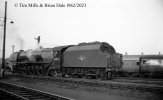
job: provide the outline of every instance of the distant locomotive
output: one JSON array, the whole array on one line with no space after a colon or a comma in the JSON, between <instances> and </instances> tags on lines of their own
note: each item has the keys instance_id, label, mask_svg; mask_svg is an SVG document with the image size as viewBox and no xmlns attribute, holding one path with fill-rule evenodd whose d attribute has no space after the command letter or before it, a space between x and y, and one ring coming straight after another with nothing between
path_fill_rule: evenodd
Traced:
<instances>
[{"instance_id":1,"label":"distant locomotive","mask_svg":"<svg viewBox=\"0 0 163 100\"><path fill-rule=\"evenodd\" d=\"M60 46L52 48L45 48L34 50L22 51L16 52L11 55L9 59L13 67L13 72L28 75L33 75L54 76L59 76L57 75L65 76L69 76L88 77L86 76L93 77L107 79L111 79L114 74L122 67L122 55L118 53L116 53L115 49L109 44L105 42L94 42L92 43L81 43L77 45Z\"/></svg>"},{"instance_id":2,"label":"distant locomotive","mask_svg":"<svg viewBox=\"0 0 163 100\"><path fill-rule=\"evenodd\" d=\"M163 78L163 55L145 55L140 57L138 65L139 65L139 71L140 75L143 75L143 77L152 77Z\"/></svg>"},{"instance_id":3,"label":"distant locomotive","mask_svg":"<svg viewBox=\"0 0 163 100\"><path fill-rule=\"evenodd\" d=\"M124 76L139 77L152 77L163 78L163 55L124 55L123 58L123 65L120 72L120 76Z\"/></svg>"}]
</instances>

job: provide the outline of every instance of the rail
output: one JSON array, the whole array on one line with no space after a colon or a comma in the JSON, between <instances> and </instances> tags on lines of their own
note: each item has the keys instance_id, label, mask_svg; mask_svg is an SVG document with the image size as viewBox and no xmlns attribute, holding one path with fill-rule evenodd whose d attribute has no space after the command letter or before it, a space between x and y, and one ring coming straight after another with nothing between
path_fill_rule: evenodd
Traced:
<instances>
[{"instance_id":1,"label":"rail","mask_svg":"<svg viewBox=\"0 0 163 100\"><path fill-rule=\"evenodd\" d=\"M13 96L18 99L23 100L74 100L74 99L58 95L50 93L49 93L42 91L37 90L25 87L18 85L8 83L0 81L0 91L6 92L8 94Z\"/></svg>"}]
</instances>

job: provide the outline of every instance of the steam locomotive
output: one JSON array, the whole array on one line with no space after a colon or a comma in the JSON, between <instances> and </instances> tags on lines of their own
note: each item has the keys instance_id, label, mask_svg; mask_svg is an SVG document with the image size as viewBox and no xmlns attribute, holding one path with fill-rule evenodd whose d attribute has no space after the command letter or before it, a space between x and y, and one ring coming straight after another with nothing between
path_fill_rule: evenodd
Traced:
<instances>
[{"instance_id":1,"label":"steam locomotive","mask_svg":"<svg viewBox=\"0 0 163 100\"><path fill-rule=\"evenodd\" d=\"M57 46L59 47L49 48L43 48L32 50L23 51L23 50L13 53L9 58L9 62L11 63L13 70L14 73L18 73L28 75L52 76L59 76L66 77L64 76L75 77L89 77L105 79L111 79L114 74L122 67L122 55L118 53L116 53L115 49L109 44L105 42L94 42L90 43L81 43L77 45Z\"/></svg>"}]
</instances>

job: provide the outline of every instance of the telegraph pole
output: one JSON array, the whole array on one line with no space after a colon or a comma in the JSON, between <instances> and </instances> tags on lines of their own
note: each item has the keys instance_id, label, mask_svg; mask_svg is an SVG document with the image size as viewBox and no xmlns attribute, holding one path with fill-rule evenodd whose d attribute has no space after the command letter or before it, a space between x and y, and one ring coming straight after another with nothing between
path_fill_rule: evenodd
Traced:
<instances>
[{"instance_id":1,"label":"telegraph pole","mask_svg":"<svg viewBox=\"0 0 163 100\"><path fill-rule=\"evenodd\" d=\"M4 30L3 43L3 50L2 63L1 73L2 77L1 75L2 78L4 74L3 72L5 69L5 49L6 35L6 26L7 12L7 1L5 1L5 9L4 22Z\"/></svg>"}]
</instances>

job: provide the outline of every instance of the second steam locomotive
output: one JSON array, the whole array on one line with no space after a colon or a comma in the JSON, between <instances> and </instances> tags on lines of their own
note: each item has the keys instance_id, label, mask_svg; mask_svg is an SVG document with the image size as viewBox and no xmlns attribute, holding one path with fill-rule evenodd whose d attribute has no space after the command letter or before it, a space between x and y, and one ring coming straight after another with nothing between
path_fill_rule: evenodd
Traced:
<instances>
[{"instance_id":1,"label":"second steam locomotive","mask_svg":"<svg viewBox=\"0 0 163 100\"><path fill-rule=\"evenodd\" d=\"M119 70L122 66L122 55L118 53L116 53L115 49L109 44L105 42L93 42L91 43L81 43L77 45L60 46L52 48L44 48L33 50L21 51L13 53L9 58L9 62L10 62L13 68L13 72L28 75L33 75L52 76L56 76L60 75L64 77L65 76L75 77L73 76L82 77L90 77L106 79L111 79L115 72Z\"/></svg>"}]
</instances>

